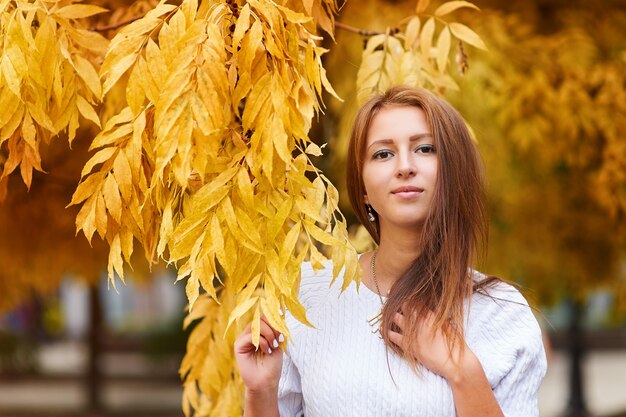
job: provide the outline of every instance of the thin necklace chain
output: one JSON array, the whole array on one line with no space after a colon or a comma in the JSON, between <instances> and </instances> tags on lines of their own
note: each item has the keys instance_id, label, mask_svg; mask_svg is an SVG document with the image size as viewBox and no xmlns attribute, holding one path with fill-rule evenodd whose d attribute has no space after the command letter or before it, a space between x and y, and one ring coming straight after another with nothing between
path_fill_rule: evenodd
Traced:
<instances>
[{"instance_id":1,"label":"thin necklace chain","mask_svg":"<svg viewBox=\"0 0 626 417\"><path fill-rule=\"evenodd\" d=\"M380 299L381 307L380 311L370 317L367 321L372 328L372 333L379 333L379 336L382 340L382 334L380 330L382 319L382 310L384 306L384 303L377 280L375 269L375 263L377 252L378 251L374 251L371 258L371 271L372 277L374 281L379 299Z\"/></svg>"},{"instance_id":2,"label":"thin necklace chain","mask_svg":"<svg viewBox=\"0 0 626 417\"><path fill-rule=\"evenodd\" d=\"M375 268L375 264L377 253L377 251L374 251L371 258L371 272L375 285L381 304L382 305L384 305L384 301L383 301L381 293L377 279Z\"/></svg>"}]
</instances>

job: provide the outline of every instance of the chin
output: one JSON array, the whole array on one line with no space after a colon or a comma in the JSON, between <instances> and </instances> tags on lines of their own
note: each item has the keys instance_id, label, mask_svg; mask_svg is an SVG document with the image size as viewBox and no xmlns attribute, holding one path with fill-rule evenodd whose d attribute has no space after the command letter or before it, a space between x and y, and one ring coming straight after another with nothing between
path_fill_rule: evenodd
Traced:
<instances>
[{"instance_id":1,"label":"chin","mask_svg":"<svg viewBox=\"0 0 626 417\"><path fill-rule=\"evenodd\" d=\"M426 217L415 218L414 216L410 218L399 218L392 221L386 222L391 226L400 228L413 229L417 229L417 230L421 229L424 224L426 220Z\"/></svg>"}]
</instances>

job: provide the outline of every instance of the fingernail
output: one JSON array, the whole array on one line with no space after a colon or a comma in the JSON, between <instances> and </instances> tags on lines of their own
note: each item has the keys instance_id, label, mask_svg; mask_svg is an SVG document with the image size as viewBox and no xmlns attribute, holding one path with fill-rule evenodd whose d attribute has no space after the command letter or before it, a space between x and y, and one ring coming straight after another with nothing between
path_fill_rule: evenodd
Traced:
<instances>
[{"instance_id":1,"label":"fingernail","mask_svg":"<svg viewBox=\"0 0 626 417\"><path fill-rule=\"evenodd\" d=\"M284 312L282 308L279 308L279 314L282 316L284 316Z\"/></svg>"},{"instance_id":2,"label":"fingernail","mask_svg":"<svg viewBox=\"0 0 626 417\"><path fill-rule=\"evenodd\" d=\"M270 348L268 348L268 354L271 354L272 353L272 349Z\"/></svg>"},{"instance_id":3,"label":"fingernail","mask_svg":"<svg viewBox=\"0 0 626 417\"><path fill-rule=\"evenodd\" d=\"M275 338L273 342L273 347L276 348L278 348L279 344L277 340Z\"/></svg>"},{"instance_id":4,"label":"fingernail","mask_svg":"<svg viewBox=\"0 0 626 417\"><path fill-rule=\"evenodd\" d=\"M278 339L279 342L282 343L285 341L285 338L283 334L279 334Z\"/></svg>"}]
</instances>

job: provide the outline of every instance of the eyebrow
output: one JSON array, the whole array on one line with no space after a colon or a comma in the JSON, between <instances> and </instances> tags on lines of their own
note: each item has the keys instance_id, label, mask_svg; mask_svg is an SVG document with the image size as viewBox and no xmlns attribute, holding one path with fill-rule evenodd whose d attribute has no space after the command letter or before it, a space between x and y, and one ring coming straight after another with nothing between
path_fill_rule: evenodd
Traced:
<instances>
[{"instance_id":1,"label":"eyebrow","mask_svg":"<svg viewBox=\"0 0 626 417\"><path fill-rule=\"evenodd\" d=\"M418 134L412 135L409 139L409 141L412 142L420 140L426 138L432 138L432 134L430 133L420 133L422 134ZM378 144L391 144L395 141L392 139L382 139L374 142L367 147L368 151L373 145Z\"/></svg>"}]
</instances>

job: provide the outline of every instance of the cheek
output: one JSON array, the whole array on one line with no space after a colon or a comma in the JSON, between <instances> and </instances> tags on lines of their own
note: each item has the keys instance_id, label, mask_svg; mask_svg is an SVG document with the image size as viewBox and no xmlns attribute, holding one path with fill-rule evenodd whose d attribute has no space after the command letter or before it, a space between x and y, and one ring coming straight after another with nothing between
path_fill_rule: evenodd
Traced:
<instances>
[{"instance_id":1,"label":"cheek","mask_svg":"<svg viewBox=\"0 0 626 417\"><path fill-rule=\"evenodd\" d=\"M364 167L363 172L362 178L365 189L366 195L372 196L372 194L376 194L377 190L379 190L382 183L384 177L379 169L374 169L370 166L368 167Z\"/></svg>"},{"instance_id":2,"label":"cheek","mask_svg":"<svg viewBox=\"0 0 626 417\"><path fill-rule=\"evenodd\" d=\"M433 163L428 166L425 172L428 178L429 182L433 185L435 184L437 180L438 168L438 162L435 160Z\"/></svg>"}]
</instances>

